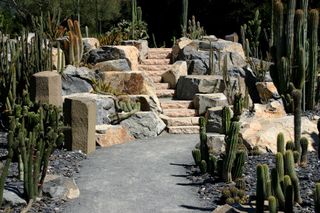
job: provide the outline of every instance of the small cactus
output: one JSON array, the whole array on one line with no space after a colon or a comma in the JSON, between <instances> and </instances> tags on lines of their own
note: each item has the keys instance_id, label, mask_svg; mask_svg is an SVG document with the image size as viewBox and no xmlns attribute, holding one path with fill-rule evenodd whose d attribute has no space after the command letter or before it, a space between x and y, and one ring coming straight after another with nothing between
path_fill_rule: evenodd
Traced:
<instances>
[{"instance_id":1,"label":"small cactus","mask_svg":"<svg viewBox=\"0 0 320 213\"><path fill-rule=\"evenodd\" d=\"M259 164L257 167L257 178L256 195L256 213L263 213L264 211L264 204L265 196L264 198L265 192L265 178L263 165Z\"/></svg>"},{"instance_id":2,"label":"small cactus","mask_svg":"<svg viewBox=\"0 0 320 213\"><path fill-rule=\"evenodd\" d=\"M278 174L280 182L282 182L284 178L284 165L283 154L279 152L278 152L275 157L276 157L276 167Z\"/></svg>"},{"instance_id":3,"label":"small cactus","mask_svg":"<svg viewBox=\"0 0 320 213\"><path fill-rule=\"evenodd\" d=\"M195 164L199 166L201 161L201 153L199 149L195 149L192 151L192 155L195 162Z\"/></svg>"},{"instance_id":4,"label":"small cactus","mask_svg":"<svg viewBox=\"0 0 320 213\"><path fill-rule=\"evenodd\" d=\"M277 202L275 197L273 196L269 196L268 200L269 202L269 212L272 213L277 213Z\"/></svg>"},{"instance_id":5,"label":"small cactus","mask_svg":"<svg viewBox=\"0 0 320 213\"><path fill-rule=\"evenodd\" d=\"M286 146L286 150L290 150L294 151L295 147L294 143L291 141L287 141Z\"/></svg>"},{"instance_id":6,"label":"small cactus","mask_svg":"<svg viewBox=\"0 0 320 213\"><path fill-rule=\"evenodd\" d=\"M208 168L208 172L213 176L217 169L217 158L215 156L211 155L209 157Z\"/></svg>"},{"instance_id":7,"label":"small cactus","mask_svg":"<svg viewBox=\"0 0 320 213\"><path fill-rule=\"evenodd\" d=\"M283 154L284 154L285 150L285 144L284 144L285 142L283 133L279 133L277 137L277 152L279 152Z\"/></svg>"},{"instance_id":8,"label":"small cactus","mask_svg":"<svg viewBox=\"0 0 320 213\"><path fill-rule=\"evenodd\" d=\"M300 162L301 156L299 152L297 151L293 151L294 163L297 164Z\"/></svg>"},{"instance_id":9,"label":"small cactus","mask_svg":"<svg viewBox=\"0 0 320 213\"><path fill-rule=\"evenodd\" d=\"M241 150L242 151L239 151L236 155L232 172L233 179L241 178L243 174L244 165L246 160L247 153L245 151Z\"/></svg>"},{"instance_id":10,"label":"small cactus","mask_svg":"<svg viewBox=\"0 0 320 213\"><path fill-rule=\"evenodd\" d=\"M233 110L234 114L232 120L233 121L240 121L240 117L243 111L243 107L244 101L241 93L237 93L236 95L235 93L234 99Z\"/></svg>"},{"instance_id":11,"label":"small cactus","mask_svg":"<svg viewBox=\"0 0 320 213\"><path fill-rule=\"evenodd\" d=\"M222 122L223 134L227 135L229 132L230 127L231 123L231 115L232 113L230 107L226 106L225 106L222 111Z\"/></svg>"},{"instance_id":12,"label":"small cactus","mask_svg":"<svg viewBox=\"0 0 320 213\"><path fill-rule=\"evenodd\" d=\"M302 152L301 153L301 158L300 162L301 166L306 166L308 160L307 160L308 144L308 139L304 137L303 136L300 140L301 148Z\"/></svg>"},{"instance_id":13,"label":"small cactus","mask_svg":"<svg viewBox=\"0 0 320 213\"><path fill-rule=\"evenodd\" d=\"M200 167L201 174L205 174L207 171L207 164L205 160L201 160L200 164L199 168Z\"/></svg>"}]
</instances>

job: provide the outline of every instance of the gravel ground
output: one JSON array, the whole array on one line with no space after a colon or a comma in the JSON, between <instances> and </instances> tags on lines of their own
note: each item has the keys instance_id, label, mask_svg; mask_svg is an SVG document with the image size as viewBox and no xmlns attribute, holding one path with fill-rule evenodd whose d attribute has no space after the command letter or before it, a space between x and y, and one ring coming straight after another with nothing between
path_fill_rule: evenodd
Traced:
<instances>
[{"instance_id":1,"label":"gravel ground","mask_svg":"<svg viewBox=\"0 0 320 213\"><path fill-rule=\"evenodd\" d=\"M313 194L313 190L316 182L320 181L320 161L318 160L317 153L313 152L308 153L308 158L309 162L306 168L296 168L297 173L299 177L301 190L301 194L303 203L294 207L294 212L308 213L314 212ZM222 182L214 178L207 174L203 175L200 175L199 169L193 166L187 168L188 178L190 180L195 184L199 184L199 188L198 192L199 196L203 199L210 200L214 209L219 205L225 204L221 202L221 191L227 185ZM249 156L245 166L244 177L246 181L246 192L250 197L249 202L253 200L255 195L256 187L256 167L259 163L262 164L268 164L270 169L275 166L275 158L273 154L262 154L264 155L253 156Z\"/></svg>"},{"instance_id":2,"label":"gravel ground","mask_svg":"<svg viewBox=\"0 0 320 213\"><path fill-rule=\"evenodd\" d=\"M55 150L53 154L51 155L47 174L59 175L67 177L74 177L74 175L80 171L80 162L87 157L81 152L71 152L64 150ZM62 212L66 201L62 200L57 200L50 198L44 195L41 199L34 202L30 211L28 212L35 213L41 213L39 212L47 213L51 213ZM7 188L14 189L22 193L23 191L23 183L17 179L18 175L18 165L15 161L14 163L12 163L10 168L8 178L7 176L5 187ZM6 149L6 133L0 131L0 164L5 162L4 158L7 154ZM17 213L21 211L21 207L14 207L11 212Z\"/></svg>"}]
</instances>

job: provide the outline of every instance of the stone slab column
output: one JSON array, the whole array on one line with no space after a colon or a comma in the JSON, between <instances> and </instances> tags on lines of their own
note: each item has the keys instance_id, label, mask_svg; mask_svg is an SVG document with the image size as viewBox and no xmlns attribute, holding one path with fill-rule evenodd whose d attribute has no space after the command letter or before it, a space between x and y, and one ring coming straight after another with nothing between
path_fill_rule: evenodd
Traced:
<instances>
[{"instance_id":1,"label":"stone slab column","mask_svg":"<svg viewBox=\"0 0 320 213\"><path fill-rule=\"evenodd\" d=\"M82 97L70 97L65 99L64 108L64 115L66 123L72 128L65 134L67 135L66 139L66 143L67 149L72 150L82 150L85 154L89 154L95 151L96 147L95 138L96 116L96 104L94 100L88 98Z\"/></svg>"},{"instance_id":2,"label":"stone slab column","mask_svg":"<svg viewBox=\"0 0 320 213\"><path fill-rule=\"evenodd\" d=\"M54 71L45 71L36 73L32 76L31 85L31 99L38 102L52 104L56 106L62 106L62 90L61 75L58 73Z\"/></svg>"}]
</instances>

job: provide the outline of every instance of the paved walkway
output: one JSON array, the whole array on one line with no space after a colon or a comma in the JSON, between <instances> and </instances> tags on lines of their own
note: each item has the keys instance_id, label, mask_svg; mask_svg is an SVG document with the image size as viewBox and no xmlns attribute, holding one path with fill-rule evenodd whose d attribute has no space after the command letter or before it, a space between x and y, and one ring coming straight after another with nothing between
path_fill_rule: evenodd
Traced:
<instances>
[{"instance_id":1,"label":"paved walkway","mask_svg":"<svg viewBox=\"0 0 320 213\"><path fill-rule=\"evenodd\" d=\"M141 140L134 142L121 145L117 145L110 148L98 150L86 160L83 161L81 171L77 180L81 193L80 198L69 204L64 212L67 213L142 213L175 212L210 212L213 210L206 207L206 201L200 199L197 194L198 186L192 186L189 181L185 178L186 172L183 164L190 164L193 162L191 154L192 149L198 141L198 135L170 135L166 134L157 138L146 140Z\"/></svg>"}]
</instances>

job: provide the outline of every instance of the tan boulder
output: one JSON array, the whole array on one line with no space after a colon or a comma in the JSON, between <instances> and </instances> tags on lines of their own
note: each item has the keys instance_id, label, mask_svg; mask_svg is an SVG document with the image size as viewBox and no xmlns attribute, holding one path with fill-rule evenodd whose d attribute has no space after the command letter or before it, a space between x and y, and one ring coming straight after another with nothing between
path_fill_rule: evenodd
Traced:
<instances>
[{"instance_id":1,"label":"tan boulder","mask_svg":"<svg viewBox=\"0 0 320 213\"><path fill-rule=\"evenodd\" d=\"M187 64L185 61L178 61L174 63L167 72L162 75L162 81L165 83L169 83L170 88L174 89L176 86L180 77L188 75L188 71Z\"/></svg>"},{"instance_id":2,"label":"tan boulder","mask_svg":"<svg viewBox=\"0 0 320 213\"><path fill-rule=\"evenodd\" d=\"M127 129L125 127L118 125L99 125L97 126L96 127L96 142L102 147L109 147L116 144L121 144L134 140L134 137L129 134Z\"/></svg>"},{"instance_id":3,"label":"tan boulder","mask_svg":"<svg viewBox=\"0 0 320 213\"><path fill-rule=\"evenodd\" d=\"M88 52L93 49L96 49L100 47L100 43L98 39L93 37L88 37L90 38L82 38L82 39L84 46L84 52Z\"/></svg>"},{"instance_id":4,"label":"tan boulder","mask_svg":"<svg viewBox=\"0 0 320 213\"><path fill-rule=\"evenodd\" d=\"M134 46L113 46L116 48L123 51L125 58L130 62L131 70L138 70L139 60L140 53L138 49Z\"/></svg>"},{"instance_id":5,"label":"tan boulder","mask_svg":"<svg viewBox=\"0 0 320 213\"><path fill-rule=\"evenodd\" d=\"M284 135L286 141L294 139L294 117L292 116L272 117L274 118L259 116L255 115L255 116L248 118L241 117L241 128L240 133L247 147L251 149L255 146L259 147L261 151L265 152L268 150L276 154L277 148L277 136L281 131ZM318 132L316 124L311 121L306 117L302 117L301 121L302 125L302 136L306 137L309 141L309 151L315 150L314 149L312 144L317 143L317 137L311 137Z\"/></svg>"},{"instance_id":6,"label":"tan boulder","mask_svg":"<svg viewBox=\"0 0 320 213\"><path fill-rule=\"evenodd\" d=\"M189 45L193 42L191 39L184 37L181 38L177 40L176 39L176 44L173 46L172 51L172 56L174 59L178 57L180 51L185 47Z\"/></svg>"},{"instance_id":7,"label":"tan boulder","mask_svg":"<svg viewBox=\"0 0 320 213\"><path fill-rule=\"evenodd\" d=\"M279 97L278 91L273 82L257 82L256 85L256 87L258 91L260 99L262 103L267 103L270 99Z\"/></svg>"},{"instance_id":8,"label":"tan boulder","mask_svg":"<svg viewBox=\"0 0 320 213\"><path fill-rule=\"evenodd\" d=\"M255 115L256 117L269 118L278 118L286 116L286 113L283 104L281 100L277 101L274 101L270 102L267 104L255 104L254 107L255 111Z\"/></svg>"}]
</instances>

